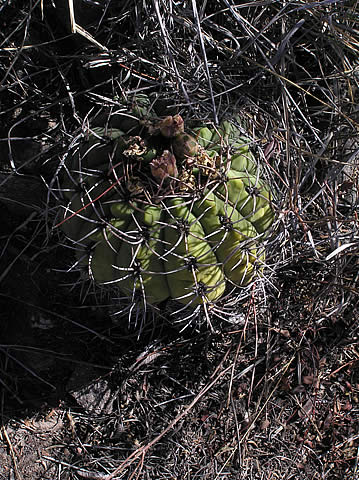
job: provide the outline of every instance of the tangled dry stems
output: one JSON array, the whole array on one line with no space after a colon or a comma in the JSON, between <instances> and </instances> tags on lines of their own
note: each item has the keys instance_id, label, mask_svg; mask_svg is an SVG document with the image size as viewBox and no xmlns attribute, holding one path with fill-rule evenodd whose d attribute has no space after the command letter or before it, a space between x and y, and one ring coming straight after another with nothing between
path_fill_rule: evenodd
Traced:
<instances>
[{"instance_id":1,"label":"tangled dry stems","mask_svg":"<svg viewBox=\"0 0 359 480\"><path fill-rule=\"evenodd\" d=\"M358 2L255 2L238 5L226 0L199 3L152 0L154 2L76 3L72 16L65 1L53 4L7 2L2 6L1 51L1 203L7 207L6 230L2 237L2 285L7 285L18 264L33 265L57 249L58 233L46 230L44 218L52 215L51 195L45 199L59 161L86 128L119 110L124 99L130 100L138 92L154 92L189 117L214 121L239 111L276 198L277 220L267 246L268 254L266 277L246 292L239 292L242 307L231 323L218 336L197 332L170 340L166 329L158 335L152 326L142 328L143 341L131 340L124 353L112 346L111 354L117 363L110 373L115 408L108 414L100 416L63 406L54 410L65 426L58 439L68 447L66 454L61 447L42 459L51 474L69 478L235 478L330 479L355 478L358 466L358 378L357 374L358 310L358 151L357 134L358 62ZM21 399L21 388L12 380L8 362L17 360L18 347L5 343L1 348L2 409L4 422L2 440L8 446L15 442L14 421L5 424L7 404ZM44 197L33 194L29 211L27 190L37 178L42 180ZM82 287L85 304L93 285L79 287L74 276L73 299ZM120 331L112 326L105 333L123 347ZM106 293L94 290L98 304L105 310ZM9 286L1 300L12 292ZM151 334L154 343L145 345ZM161 317L167 329L166 314ZM28 368L27 376L37 372ZM14 449L13 464L18 460Z\"/></svg>"}]
</instances>

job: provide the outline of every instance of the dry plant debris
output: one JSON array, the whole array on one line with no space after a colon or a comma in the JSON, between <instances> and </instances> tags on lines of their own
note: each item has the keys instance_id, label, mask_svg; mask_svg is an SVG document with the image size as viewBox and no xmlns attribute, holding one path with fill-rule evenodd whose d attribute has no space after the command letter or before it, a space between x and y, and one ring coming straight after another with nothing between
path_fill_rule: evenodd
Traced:
<instances>
[{"instance_id":1,"label":"dry plant debris","mask_svg":"<svg viewBox=\"0 0 359 480\"><path fill-rule=\"evenodd\" d=\"M323 0L317 2L264 0L251 2L153 0L148 2L44 1L4 1L0 7L0 197L2 226L0 233L0 296L1 326L0 349L0 479L209 479L357 480L359 474L358 217L358 88L359 2ZM212 332L204 321L182 323L175 329L169 320L172 311L154 311L145 324L135 313L129 326L119 313L127 307L109 303L106 293L80 281L60 231L49 228L54 215L54 192L51 181L68 151L87 130L113 117L139 93L155 94L169 112L214 123L238 114L274 193L277 218L267 248L267 271L264 278L237 292L238 312L227 322L215 321ZM92 405L102 391L105 401Z\"/></svg>"}]
</instances>

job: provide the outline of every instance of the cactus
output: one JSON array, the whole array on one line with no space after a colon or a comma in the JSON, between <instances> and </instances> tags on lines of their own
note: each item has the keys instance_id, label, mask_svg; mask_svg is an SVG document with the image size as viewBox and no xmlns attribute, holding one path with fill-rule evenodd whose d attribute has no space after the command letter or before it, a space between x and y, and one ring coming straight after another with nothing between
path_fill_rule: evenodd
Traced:
<instances>
[{"instance_id":1,"label":"cactus","mask_svg":"<svg viewBox=\"0 0 359 480\"><path fill-rule=\"evenodd\" d=\"M136 103L128 112L119 128L93 128L75 153L69 155L59 180L64 200L61 206L61 227L78 252L78 260L91 279L98 284L116 286L128 299L140 294L145 303L153 305L171 299L193 308L199 305L212 305L221 298L228 289L249 284L266 261L261 243L274 218L270 190L260 178L257 165L246 141L232 122L225 121L217 128L205 126L187 129L180 115L159 118L148 114L151 102L142 95L140 104Z\"/></svg>"}]
</instances>

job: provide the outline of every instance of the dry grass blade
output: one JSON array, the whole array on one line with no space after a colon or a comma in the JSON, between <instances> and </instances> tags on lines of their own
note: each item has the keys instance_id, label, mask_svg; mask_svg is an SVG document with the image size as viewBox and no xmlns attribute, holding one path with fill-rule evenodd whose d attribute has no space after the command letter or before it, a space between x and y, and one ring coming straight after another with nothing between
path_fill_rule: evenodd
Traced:
<instances>
[{"instance_id":1,"label":"dry grass blade","mask_svg":"<svg viewBox=\"0 0 359 480\"><path fill-rule=\"evenodd\" d=\"M1 438L2 436L5 440L8 446L12 459L15 475L16 480L23 480L23 475L22 477L21 473L18 468L18 465L16 453L14 449L11 441L7 433L5 426L2 426L1 433Z\"/></svg>"},{"instance_id":2,"label":"dry grass blade","mask_svg":"<svg viewBox=\"0 0 359 480\"><path fill-rule=\"evenodd\" d=\"M192 4L193 12L197 27L198 34L199 36L202 54L207 78L210 96L211 101L213 110L213 118L215 125L218 125L218 117L213 91L210 73L209 70L207 58L205 46L202 32L200 20L197 8L197 4L196 0L192 0Z\"/></svg>"},{"instance_id":3,"label":"dry grass blade","mask_svg":"<svg viewBox=\"0 0 359 480\"><path fill-rule=\"evenodd\" d=\"M147 452L169 432L175 427L177 423L181 421L191 410L196 404L231 368L230 366L220 372L213 380L202 389L180 415L177 416L161 433L145 446L141 447L131 454L116 470L106 477L106 480L111 480L120 473L131 465L135 461L140 457L144 458Z\"/></svg>"}]
</instances>

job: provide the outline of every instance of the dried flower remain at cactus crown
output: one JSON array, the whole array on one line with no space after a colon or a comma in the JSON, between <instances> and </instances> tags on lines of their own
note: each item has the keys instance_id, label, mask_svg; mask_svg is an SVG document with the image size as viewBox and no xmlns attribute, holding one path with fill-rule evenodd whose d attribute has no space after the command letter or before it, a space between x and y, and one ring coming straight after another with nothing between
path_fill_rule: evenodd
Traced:
<instances>
[{"instance_id":1,"label":"dried flower remain at cactus crown","mask_svg":"<svg viewBox=\"0 0 359 480\"><path fill-rule=\"evenodd\" d=\"M152 176L158 181L162 182L169 177L174 178L178 178L178 171L176 163L176 158L174 154L167 150L164 150L161 156L155 159L150 163L151 171Z\"/></svg>"},{"instance_id":2,"label":"dried flower remain at cactus crown","mask_svg":"<svg viewBox=\"0 0 359 480\"><path fill-rule=\"evenodd\" d=\"M149 133L152 135L157 135L159 134L166 138L174 138L184 132L184 121L182 117L178 114L173 116L168 116L160 120L155 123L150 123L150 122L146 125Z\"/></svg>"},{"instance_id":3,"label":"dried flower remain at cactus crown","mask_svg":"<svg viewBox=\"0 0 359 480\"><path fill-rule=\"evenodd\" d=\"M184 123L183 119L179 114L174 116L169 116L160 121L159 126L160 131L161 135L167 138L173 138L180 134L184 132Z\"/></svg>"},{"instance_id":4,"label":"dried flower remain at cactus crown","mask_svg":"<svg viewBox=\"0 0 359 480\"><path fill-rule=\"evenodd\" d=\"M123 155L128 156L140 156L147 152L147 148L143 140L140 136L132 136L134 137L129 137L127 144L127 148L123 151Z\"/></svg>"},{"instance_id":5,"label":"dried flower remain at cactus crown","mask_svg":"<svg viewBox=\"0 0 359 480\"><path fill-rule=\"evenodd\" d=\"M172 147L175 154L178 159L182 160L187 157L192 157L198 154L199 148L198 142L196 140L193 136L187 133L183 132L175 137L172 143Z\"/></svg>"}]
</instances>

